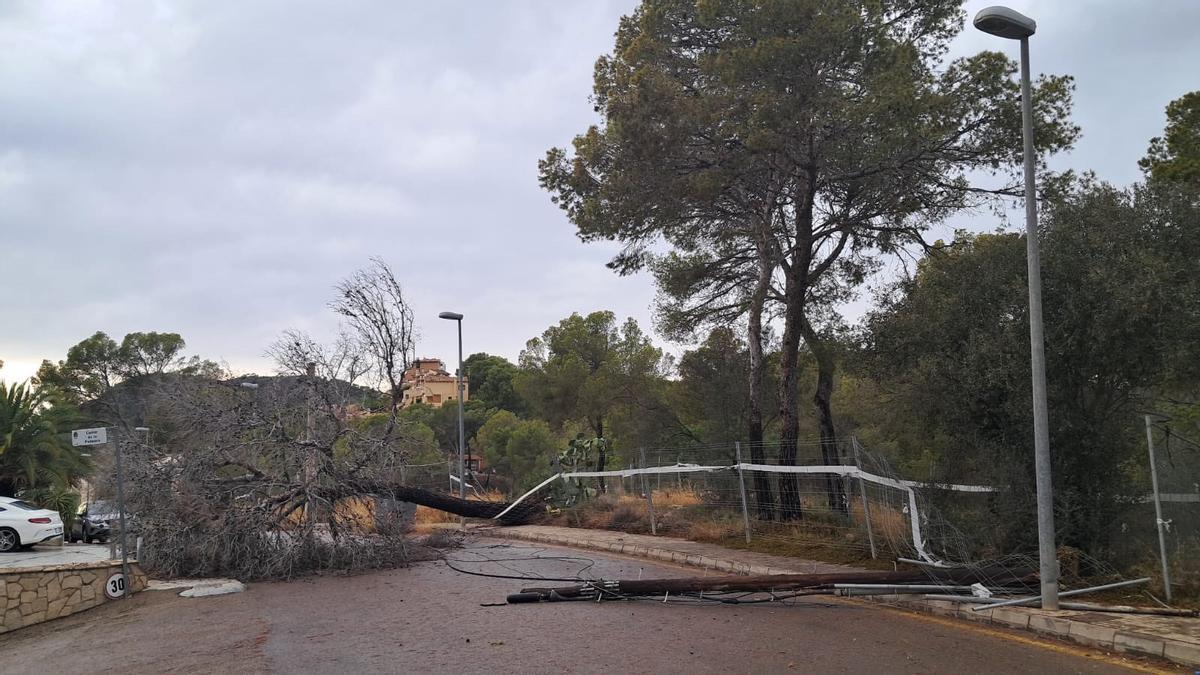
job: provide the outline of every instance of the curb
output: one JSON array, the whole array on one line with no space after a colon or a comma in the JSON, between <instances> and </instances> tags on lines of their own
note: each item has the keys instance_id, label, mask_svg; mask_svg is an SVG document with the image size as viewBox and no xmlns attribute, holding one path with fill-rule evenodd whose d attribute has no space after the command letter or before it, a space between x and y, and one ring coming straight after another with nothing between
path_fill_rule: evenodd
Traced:
<instances>
[{"instance_id":1,"label":"curb","mask_svg":"<svg viewBox=\"0 0 1200 675\"><path fill-rule=\"evenodd\" d=\"M906 596L891 595L859 598L882 604L971 621L988 623L1028 631L1077 643L1085 646L1160 658L1188 667L1200 668L1200 645L1172 639L1073 620L1056 612L1029 608L1007 607L974 611L964 604L941 600L914 600ZM556 536L501 527L474 529L475 533L491 537L595 550L745 575L767 575L795 573L794 569L747 564L729 560L634 544L595 541L580 537Z\"/></svg>"}]
</instances>

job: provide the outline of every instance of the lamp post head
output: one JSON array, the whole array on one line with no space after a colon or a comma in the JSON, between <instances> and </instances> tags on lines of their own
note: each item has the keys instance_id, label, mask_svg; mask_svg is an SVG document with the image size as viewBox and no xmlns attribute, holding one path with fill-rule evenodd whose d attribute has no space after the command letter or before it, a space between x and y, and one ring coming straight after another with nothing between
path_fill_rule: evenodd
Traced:
<instances>
[{"instance_id":1,"label":"lamp post head","mask_svg":"<svg viewBox=\"0 0 1200 675\"><path fill-rule=\"evenodd\" d=\"M453 320L460 321L463 319L463 315L459 313L451 312L439 312L439 318L449 320Z\"/></svg>"},{"instance_id":2,"label":"lamp post head","mask_svg":"<svg viewBox=\"0 0 1200 675\"><path fill-rule=\"evenodd\" d=\"M982 31L1002 38L1020 40L1027 38L1034 34L1036 30L1036 22L1031 18L1004 6L990 6L979 11L972 22L976 28Z\"/></svg>"}]
</instances>

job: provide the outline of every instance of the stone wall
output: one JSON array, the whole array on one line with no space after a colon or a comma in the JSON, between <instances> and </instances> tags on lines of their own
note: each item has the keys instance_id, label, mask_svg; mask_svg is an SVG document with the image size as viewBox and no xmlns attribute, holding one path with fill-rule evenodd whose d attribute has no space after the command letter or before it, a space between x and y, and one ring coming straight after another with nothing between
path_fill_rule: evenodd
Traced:
<instances>
[{"instance_id":1,"label":"stone wall","mask_svg":"<svg viewBox=\"0 0 1200 675\"><path fill-rule=\"evenodd\" d=\"M98 563L80 563L24 568L0 568L0 607L4 619L0 623L0 633L75 613L110 601L105 594L105 585L110 575L121 572L121 562L113 561ZM146 577L136 563L130 563L131 592L142 591L146 586Z\"/></svg>"}]
</instances>

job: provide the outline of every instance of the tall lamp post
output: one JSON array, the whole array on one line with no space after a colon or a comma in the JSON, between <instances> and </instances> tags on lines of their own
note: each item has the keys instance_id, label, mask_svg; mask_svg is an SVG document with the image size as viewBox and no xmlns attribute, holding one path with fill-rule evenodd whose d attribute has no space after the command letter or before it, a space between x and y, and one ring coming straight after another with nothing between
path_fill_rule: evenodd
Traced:
<instances>
[{"instance_id":1,"label":"tall lamp post","mask_svg":"<svg viewBox=\"0 0 1200 675\"><path fill-rule=\"evenodd\" d=\"M457 322L458 336L457 400L458 406L458 435L459 439L458 448L459 480L460 498L466 499L465 484L464 453L465 449L465 439L463 409L463 396L464 392L463 377L462 336L462 314L453 312L440 312L439 319L452 320Z\"/></svg>"},{"instance_id":2,"label":"tall lamp post","mask_svg":"<svg viewBox=\"0 0 1200 675\"><path fill-rule=\"evenodd\" d=\"M1040 267L1035 180L1035 164L1029 54L1029 37L1036 32L1036 21L1004 6L991 6L979 11L973 21L974 26L985 33L1020 42L1022 108L1023 130L1030 338L1032 377L1039 557L1042 609L1058 610L1058 563L1056 553L1048 425Z\"/></svg>"}]
</instances>

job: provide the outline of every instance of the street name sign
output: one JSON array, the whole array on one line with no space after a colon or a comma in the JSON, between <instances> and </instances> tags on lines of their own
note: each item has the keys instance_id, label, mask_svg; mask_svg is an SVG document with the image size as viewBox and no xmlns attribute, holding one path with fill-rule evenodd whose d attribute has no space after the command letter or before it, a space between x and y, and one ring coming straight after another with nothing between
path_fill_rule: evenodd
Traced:
<instances>
[{"instance_id":1,"label":"street name sign","mask_svg":"<svg viewBox=\"0 0 1200 675\"><path fill-rule=\"evenodd\" d=\"M72 442L73 446L84 446L97 445L107 443L107 429L104 427L72 430Z\"/></svg>"}]
</instances>

